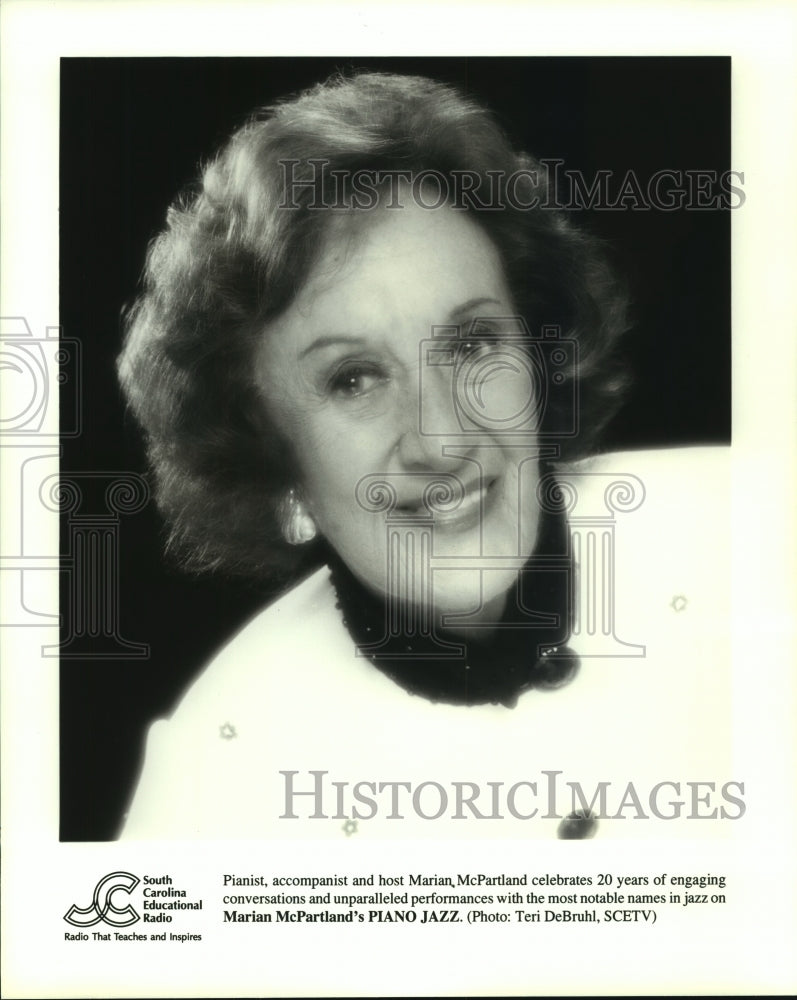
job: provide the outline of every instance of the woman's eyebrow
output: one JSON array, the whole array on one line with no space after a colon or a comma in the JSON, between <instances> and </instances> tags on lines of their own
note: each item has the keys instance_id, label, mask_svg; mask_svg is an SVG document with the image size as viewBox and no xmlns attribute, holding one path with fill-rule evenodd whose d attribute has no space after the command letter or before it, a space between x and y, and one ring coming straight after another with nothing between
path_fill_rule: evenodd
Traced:
<instances>
[{"instance_id":1,"label":"woman's eyebrow","mask_svg":"<svg viewBox=\"0 0 797 1000\"><path fill-rule=\"evenodd\" d=\"M490 304L501 305L505 305L502 301L494 297L478 297L469 300L453 309L449 315L449 319L453 320L465 314L470 313L482 306Z\"/></svg>"},{"instance_id":2,"label":"woman's eyebrow","mask_svg":"<svg viewBox=\"0 0 797 1000\"><path fill-rule=\"evenodd\" d=\"M326 335L318 338L300 352L299 357L300 360L311 353L328 347L340 345L352 345L363 346L365 338L340 334L342 335Z\"/></svg>"},{"instance_id":3,"label":"woman's eyebrow","mask_svg":"<svg viewBox=\"0 0 797 1000\"><path fill-rule=\"evenodd\" d=\"M300 352L299 360L316 351L330 347L342 345L351 346L362 346L365 342L365 338L361 337L342 334L338 335L333 334L319 337ZM485 296L470 299L452 309L447 318L448 322L454 322L458 318L472 312L482 306L490 304L503 305L502 301L494 297Z\"/></svg>"}]
</instances>

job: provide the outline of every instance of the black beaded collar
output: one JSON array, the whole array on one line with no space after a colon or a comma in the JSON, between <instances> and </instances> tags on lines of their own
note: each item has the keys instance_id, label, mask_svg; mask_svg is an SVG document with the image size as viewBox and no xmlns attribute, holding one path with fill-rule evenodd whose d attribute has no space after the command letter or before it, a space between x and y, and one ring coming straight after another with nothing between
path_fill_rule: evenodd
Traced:
<instances>
[{"instance_id":1,"label":"black beaded collar","mask_svg":"<svg viewBox=\"0 0 797 1000\"><path fill-rule=\"evenodd\" d=\"M327 558L344 623L358 648L381 671L408 692L438 702L460 705L501 704L511 709L526 690L559 688L573 679L579 667L578 657L565 645L572 630L575 590L575 567L572 557L567 519L564 512L542 511L535 550L521 571L509 597L500 625L485 639L480 629L473 629L473 639L439 630L432 636L386 636L386 599L366 589L332 550ZM441 655L441 643L445 644L447 655Z\"/></svg>"}]
</instances>

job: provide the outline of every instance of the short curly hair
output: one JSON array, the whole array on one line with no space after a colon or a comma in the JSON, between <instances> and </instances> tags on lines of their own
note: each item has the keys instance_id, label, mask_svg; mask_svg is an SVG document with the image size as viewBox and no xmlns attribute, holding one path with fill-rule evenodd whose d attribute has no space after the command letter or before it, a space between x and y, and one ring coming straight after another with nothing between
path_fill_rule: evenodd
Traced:
<instances>
[{"instance_id":1,"label":"short curly hair","mask_svg":"<svg viewBox=\"0 0 797 1000\"><path fill-rule=\"evenodd\" d=\"M298 480L290 446L271 425L252 377L254 348L266 325L290 304L306 281L332 213L316 209L336 171L433 172L448 179L463 171L488 183L502 210L467 207L498 248L516 305L531 327L551 323L579 342L578 386L580 433L561 440L561 457L566 460L594 453L598 436L618 407L623 378L614 348L625 327L625 299L597 241L573 227L560 211L544 207L547 189L544 173L530 155L515 152L491 112L447 84L420 77L373 73L341 75L254 114L204 169L198 186L181 196L168 211L166 229L150 244L140 297L125 314L126 338L117 368L127 401L144 430L160 508L170 529L169 549L189 569L287 581L322 558L319 549L289 547L281 536L278 513L287 491ZM292 186L286 193L286 163L290 166ZM328 165L319 181L318 160Z\"/></svg>"}]
</instances>

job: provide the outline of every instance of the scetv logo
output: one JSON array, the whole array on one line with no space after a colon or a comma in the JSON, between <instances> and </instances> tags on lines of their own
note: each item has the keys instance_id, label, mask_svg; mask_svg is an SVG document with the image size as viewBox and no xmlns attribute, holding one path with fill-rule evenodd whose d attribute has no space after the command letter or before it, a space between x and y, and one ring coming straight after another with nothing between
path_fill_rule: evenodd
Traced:
<instances>
[{"instance_id":1,"label":"scetv logo","mask_svg":"<svg viewBox=\"0 0 797 1000\"><path fill-rule=\"evenodd\" d=\"M64 920L76 927L87 928L102 922L114 927L127 927L139 921L141 917L129 902L122 907L117 906L113 898L115 893L129 894L140 882L139 878L129 872L117 871L106 875L98 881L94 889L92 903L88 908L81 908L73 904L64 916Z\"/></svg>"}]
</instances>

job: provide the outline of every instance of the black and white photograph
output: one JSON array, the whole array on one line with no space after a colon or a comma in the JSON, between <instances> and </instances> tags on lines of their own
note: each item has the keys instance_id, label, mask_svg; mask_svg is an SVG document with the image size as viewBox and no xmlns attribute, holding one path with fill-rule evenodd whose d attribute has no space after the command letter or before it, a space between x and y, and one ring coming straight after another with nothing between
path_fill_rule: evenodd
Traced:
<instances>
[{"instance_id":1,"label":"black and white photograph","mask_svg":"<svg viewBox=\"0 0 797 1000\"><path fill-rule=\"evenodd\" d=\"M386 44L377 27L342 10L323 44L303 44L269 4L235 5L244 25L281 27L269 41L233 41L222 14L214 47L210 4L194 5L200 45L180 34L188 4L147 4L118 16L95 4L86 25L162 26L164 40L51 44L6 114L8 135L24 136L25 104L50 108L36 169L3 146L5 231L25 243L26 263L4 264L2 315L4 541L2 559L8 898L25 916L12 963L17 997L59 988L64 996L488 995L790 993L795 863L788 848L794 766L792 569L793 379L787 280L795 239L766 240L795 150L792 128L768 181L759 168L779 126L750 128L754 95L777 92L789 61L785 43L768 66L744 51L741 10L726 43L697 47L568 40L560 17L556 46L488 43L468 16L444 42L447 7L435 7L426 44ZM596 980L565 958L575 949L610 960ZM60 980L32 964L33 937L66 970ZM58 899L24 890L31 862ZM17 1L7 19L15 52L26 24ZM768 939L749 954L740 947L752 921ZM757 23L794 23L774 2ZM441 949L474 956L452 968L437 961ZM649 963L666 951L673 960L652 976ZM528 28L533 4L512 15Z\"/></svg>"},{"instance_id":2,"label":"black and white photograph","mask_svg":"<svg viewBox=\"0 0 797 1000\"><path fill-rule=\"evenodd\" d=\"M61 693L62 838L340 836L345 825L362 823L364 836L521 836L670 836L693 811L737 819L746 805L730 773L707 810L689 781L726 773L728 745L730 343L730 215L745 204L744 178L730 168L730 59L601 58L64 60L61 66L61 302L65 328L84 331L84 393L103 418L66 444L62 469L96 470L118 460L152 501L118 528L118 633L112 671L90 638L67 634ZM78 631L87 584L65 579L66 630ZM140 727L151 711L171 718L151 728L142 765ZM123 645L142 637L149 650L142 658ZM691 735L672 748L672 729ZM131 710L103 712L121 699Z\"/></svg>"}]
</instances>

